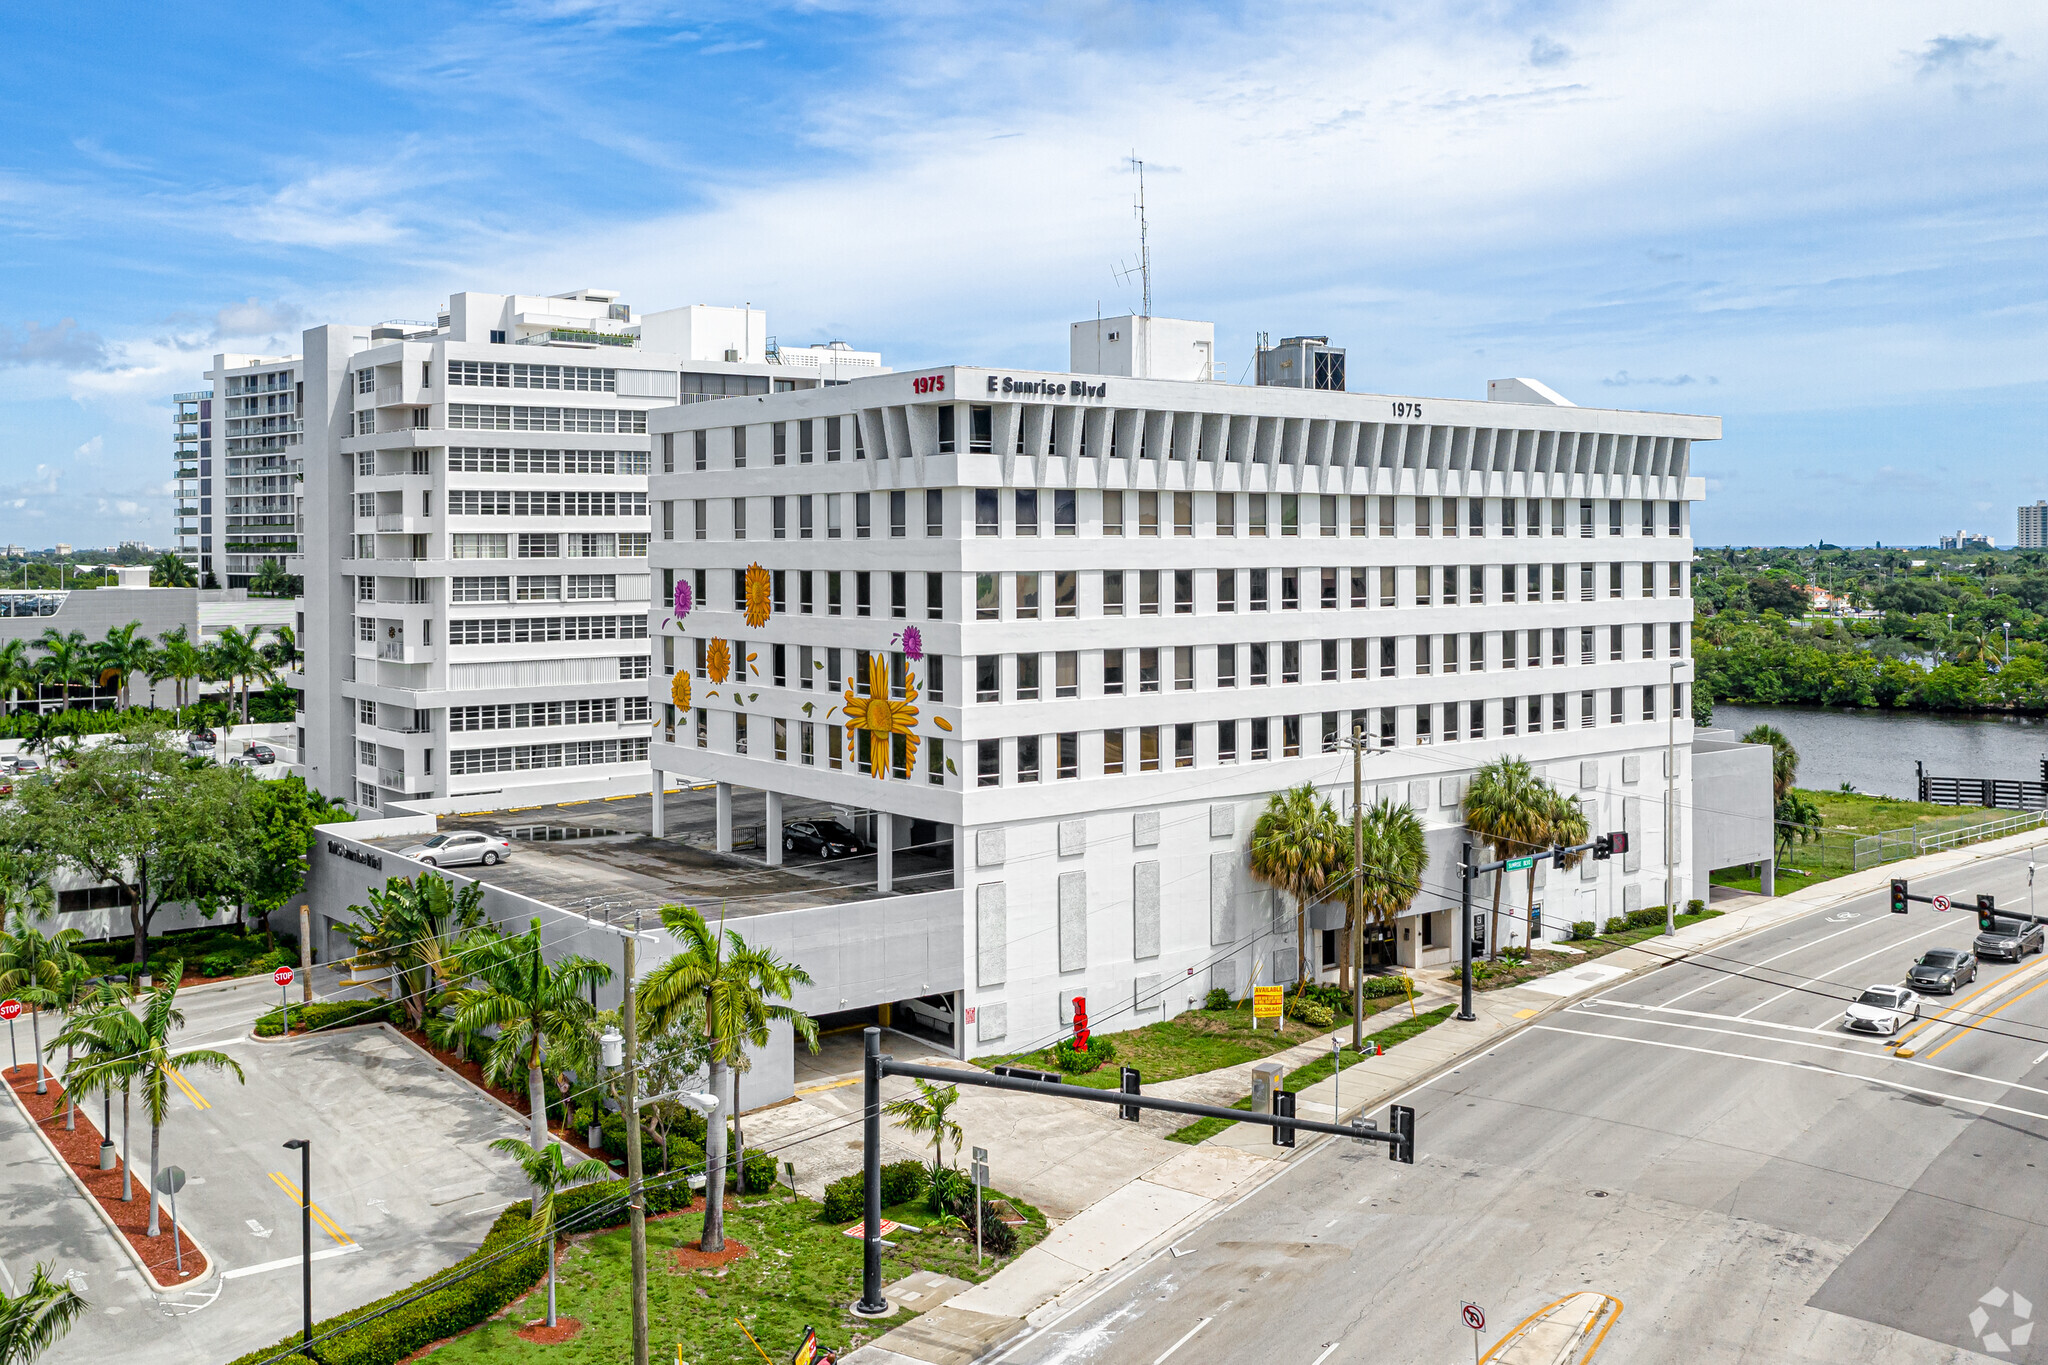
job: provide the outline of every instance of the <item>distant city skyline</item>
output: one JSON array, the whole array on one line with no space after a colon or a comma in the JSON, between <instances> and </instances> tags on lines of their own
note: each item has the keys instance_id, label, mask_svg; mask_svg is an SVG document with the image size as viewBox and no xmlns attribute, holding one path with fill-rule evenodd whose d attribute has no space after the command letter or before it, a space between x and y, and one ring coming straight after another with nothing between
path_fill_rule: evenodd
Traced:
<instances>
[{"instance_id":1,"label":"distant city skyline","mask_svg":"<svg viewBox=\"0 0 2048 1365\"><path fill-rule=\"evenodd\" d=\"M1354 391L1478 398L1490 378L1531 376L1579 404L1720 414L1726 436L1698 461L1710 492L1694 529L1701 544L1923 543L1961 525L2008 538L2048 430L2044 338L2048 12L2016 4L1815 8L1543 6L1492 14L1242 11L1212 5L1051 18L1039 9L924 13L877 5L767 5L727 14L645 0L487 10L428 1L396 24L317 1L248 22L227 6L129 13L117 27L63 8L19 13L0 218L13 270L0 328L0 535L20 543L170 541L168 397L196 386L213 352L292 353L308 319L404 317L457 289L615 287L638 309L746 301L773 312L784 342L841 338L905 364L1061 365L1071 318L1137 305L1130 154L1146 160L1155 312L1216 322L1219 359L1240 378L1259 334L1326 334L1348 350Z\"/></svg>"}]
</instances>

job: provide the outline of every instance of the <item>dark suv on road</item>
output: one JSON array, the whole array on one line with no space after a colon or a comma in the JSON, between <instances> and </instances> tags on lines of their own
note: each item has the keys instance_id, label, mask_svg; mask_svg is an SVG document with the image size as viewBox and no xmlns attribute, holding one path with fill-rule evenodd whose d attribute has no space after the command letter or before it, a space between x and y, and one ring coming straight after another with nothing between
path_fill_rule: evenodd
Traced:
<instances>
[{"instance_id":1,"label":"dark suv on road","mask_svg":"<svg viewBox=\"0 0 2048 1365\"><path fill-rule=\"evenodd\" d=\"M2042 925L2021 923L2016 921L1998 921L1997 927L1979 934L1974 941L1974 949L1979 957L2015 961L2021 961L2028 953L2042 953L2048 934Z\"/></svg>"}]
</instances>

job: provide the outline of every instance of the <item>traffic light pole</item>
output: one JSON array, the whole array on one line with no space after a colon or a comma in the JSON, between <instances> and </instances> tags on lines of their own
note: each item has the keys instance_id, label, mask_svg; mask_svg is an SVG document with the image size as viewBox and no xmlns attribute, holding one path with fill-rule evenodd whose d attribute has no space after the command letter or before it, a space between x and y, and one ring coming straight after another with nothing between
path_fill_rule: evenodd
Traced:
<instances>
[{"instance_id":1,"label":"traffic light pole","mask_svg":"<svg viewBox=\"0 0 2048 1365\"><path fill-rule=\"evenodd\" d=\"M1461 1008L1453 1018L1467 1022L1477 1019L1473 1008L1472 951L1472 886L1474 878L1491 873L1526 870L1547 857L1555 868L1562 868L1571 855L1589 853L1597 860L1606 860L1614 854L1628 852L1628 843L1625 831L1601 835L1587 843L1570 846L1555 846L1543 852L1480 864L1472 863L1472 845L1468 841L1461 846Z\"/></svg>"}]
</instances>

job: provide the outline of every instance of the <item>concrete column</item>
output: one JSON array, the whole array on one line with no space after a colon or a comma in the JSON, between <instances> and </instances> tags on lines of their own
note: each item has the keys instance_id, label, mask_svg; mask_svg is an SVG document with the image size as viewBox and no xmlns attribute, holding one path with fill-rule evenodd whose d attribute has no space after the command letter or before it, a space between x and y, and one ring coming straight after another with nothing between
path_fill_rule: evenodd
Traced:
<instances>
[{"instance_id":1,"label":"concrete column","mask_svg":"<svg viewBox=\"0 0 2048 1365\"><path fill-rule=\"evenodd\" d=\"M894 816L884 811L876 811L874 818L874 836L876 863L876 887L878 892L887 893L893 890L893 856L895 840Z\"/></svg>"},{"instance_id":2,"label":"concrete column","mask_svg":"<svg viewBox=\"0 0 2048 1365\"><path fill-rule=\"evenodd\" d=\"M717 852L728 853L732 852L732 815L733 789L730 783L718 782L715 787L716 830L715 845Z\"/></svg>"},{"instance_id":3,"label":"concrete column","mask_svg":"<svg viewBox=\"0 0 2048 1365\"><path fill-rule=\"evenodd\" d=\"M965 1008L966 992L962 990L951 993L951 1001L954 1017L953 1038L954 1054L958 1059L966 1060L968 1053L968 1037L965 1024Z\"/></svg>"},{"instance_id":4,"label":"concrete column","mask_svg":"<svg viewBox=\"0 0 2048 1365\"><path fill-rule=\"evenodd\" d=\"M651 831L654 838L665 837L664 803L665 773L657 769L652 771L652 783L651 806L652 818Z\"/></svg>"},{"instance_id":5,"label":"concrete column","mask_svg":"<svg viewBox=\"0 0 2048 1365\"><path fill-rule=\"evenodd\" d=\"M1773 856L1764 860L1761 865L1761 889L1763 896L1775 896L1774 881L1774 850Z\"/></svg>"},{"instance_id":6,"label":"concrete column","mask_svg":"<svg viewBox=\"0 0 2048 1365\"><path fill-rule=\"evenodd\" d=\"M773 791L764 792L765 802L764 833L766 863L771 866L780 866L783 859L782 837L783 833L783 795Z\"/></svg>"}]
</instances>

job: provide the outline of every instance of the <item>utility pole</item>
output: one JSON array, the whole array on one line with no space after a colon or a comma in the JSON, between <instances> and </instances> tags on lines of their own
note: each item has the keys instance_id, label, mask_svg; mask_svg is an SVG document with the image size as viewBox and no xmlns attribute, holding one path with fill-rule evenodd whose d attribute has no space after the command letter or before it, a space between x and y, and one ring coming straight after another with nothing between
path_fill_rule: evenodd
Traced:
<instances>
[{"instance_id":1,"label":"utility pole","mask_svg":"<svg viewBox=\"0 0 2048 1365\"><path fill-rule=\"evenodd\" d=\"M1477 1018L1473 1010L1472 959L1471 929L1472 925L1472 905L1471 888L1474 872L1471 861L1473 845L1468 840L1461 845L1461 900L1460 923L1461 983L1461 1007L1455 1018L1466 1023Z\"/></svg>"},{"instance_id":2,"label":"utility pole","mask_svg":"<svg viewBox=\"0 0 2048 1365\"><path fill-rule=\"evenodd\" d=\"M1364 899L1363 891L1362 764L1365 732L1363 725L1355 722L1351 743L1353 754L1353 807L1352 832L1354 857L1351 892L1351 941L1348 948L1353 979L1353 1052L1362 1049L1362 944Z\"/></svg>"},{"instance_id":3,"label":"utility pole","mask_svg":"<svg viewBox=\"0 0 2048 1365\"><path fill-rule=\"evenodd\" d=\"M1675 794L1677 763L1675 740L1676 719L1679 707L1679 684L1677 676L1683 660L1675 660L1669 664L1670 702L1667 724L1665 839L1666 885L1666 937L1675 935L1675 828L1678 816ZM1775 825L1772 825L1773 847L1769 856L1775 858Z\"/></svg>"},{"instance_id":4,"label":"utility pole","mask_svg":"<svg viewBox=\"0 0 2048 1365\"><path fill-rule=\"evenodd\" d=\"M631 1235L632 1319L633 1365L648 1365L649 1349L647 1251L639 1111L636 1100L637 1056L637 1020L635 984L638 913L633 928L625 937L623 959L625 981L622 1015L625 1055L623 1059L624 1108L627 1121L627 1170L629 1185L629 1216Z\"/></svg>"}]
</instances>

